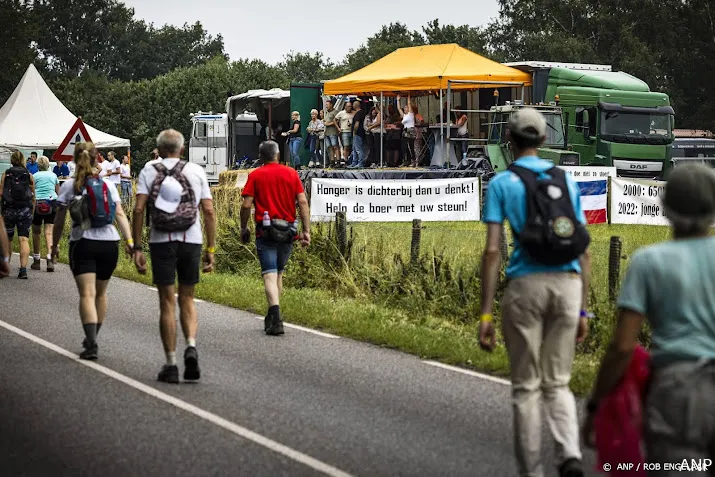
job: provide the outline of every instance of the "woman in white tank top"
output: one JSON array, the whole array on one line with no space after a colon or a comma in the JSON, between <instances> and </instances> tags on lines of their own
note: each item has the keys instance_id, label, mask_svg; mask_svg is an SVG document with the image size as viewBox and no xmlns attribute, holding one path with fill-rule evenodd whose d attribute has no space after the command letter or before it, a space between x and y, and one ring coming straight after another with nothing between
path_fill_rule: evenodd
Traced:
<instances>
[{"instance_id":1,"label":"woman in white tank top","mask_svg":"<svg viewBox=\"0 0 715 477\"><path fill-rule=\"evenodd\" d=\"M412 110L410 97L408 95L407 103L403 109L400 103L400 97L398 94L397 99L398 110L402 118L403 130L403 135L402 139L405 146L406 156L403 162L403 166L411 165L413 167L417 167L417 158L415 152L415 140L416 136L415 123L415 116Z\"/></svg>"}]
</instances>

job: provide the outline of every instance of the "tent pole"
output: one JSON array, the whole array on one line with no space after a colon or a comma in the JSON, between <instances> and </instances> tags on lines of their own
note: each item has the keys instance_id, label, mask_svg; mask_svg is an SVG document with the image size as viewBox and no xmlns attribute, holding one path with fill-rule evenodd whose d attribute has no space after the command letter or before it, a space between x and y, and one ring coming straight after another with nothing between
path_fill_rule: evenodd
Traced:
<instances>
[{"instance_id":1,"label":"tent pole","mask_svg":"<svg viewBox=\"0 0 715 477\"><path fill-rule=\"evenodd\" d=\"M321 148L321 150L323 157L323 169L327 168L326 167L326 147L325 134L323 144ZM324 112L324 118L327 112L326 108L326 104L325 95L321 95L323 114ZM324 119L323 120L324 123Z\"/></svg>"},{"instance_id":2,"label":"tent pole","mask_svg":"<svg viewBox=\"0 0 715 477\"><path fill-rule=\"evenodd\" d=\"M447 115L449 119L449 123L451 123L451 116L452 112L451 111L452 107L451 100L452 95L451 86L451 82L449 79L447 82ZM451 135L451 129L448 129L447 142L447 151L446 156L448 168L451 167L451 139L450 141Z\"/></svg>"},{"instance_id":3,"label":"tent pole","mask_svg":"<svg viewBox=\"0 0 715 477\"><path fill-rule=\"evenodd\" d=\"M383 148L384 126L384 116L383 112L384 104L384 92L380 92L380 112L379 110L380 117L380 168L383 169L383 154L384 146Z\"/></svg>"},{"instance_id":4,"label":"tent pole","mask_svg":"<svg viewBox=\"0 0 715 477\"><path fill-rule=\"evenodd\" d=\"M443 112L440 112L441 121L440 124L440 143L441 153L444 161L444 126L445 118ZM440 84L439 108L442 108L443 102L443 91Z\"/></svg>"}]
</instances>

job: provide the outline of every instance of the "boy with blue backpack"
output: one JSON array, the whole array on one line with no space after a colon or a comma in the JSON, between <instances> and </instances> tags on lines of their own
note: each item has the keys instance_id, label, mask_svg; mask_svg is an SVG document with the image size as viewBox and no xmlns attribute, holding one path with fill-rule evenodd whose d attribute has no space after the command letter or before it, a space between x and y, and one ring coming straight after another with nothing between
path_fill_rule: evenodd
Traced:
<instances>
[{"instance_id":1,"label":"boy with blue backpack","mask_svg":"<svg viewBox=\"0 0 715 477\"><path fill-rule=\"evenodd\" d=\"M92 143L79 143L75 145L74 159L76 166L75 177L68 180L61 186L57 201L58 207L54 225L52 256L53 261L57 259L59 244L62 238L67 211L69 210L72 222L69 251L69 263L76 282L80 298L80 313L85 335L83 344L84 350L80 355L81 359L96 360L98 356L97 334L103 323L107 310L107 287L118 261L120 236L114 225L116 220L127 243L127 253L131 253L133 245L129 223L122 208L120 195L115 185L110 180L96 176L96 163L98 152Z\"/></svg>"}]
</instances>

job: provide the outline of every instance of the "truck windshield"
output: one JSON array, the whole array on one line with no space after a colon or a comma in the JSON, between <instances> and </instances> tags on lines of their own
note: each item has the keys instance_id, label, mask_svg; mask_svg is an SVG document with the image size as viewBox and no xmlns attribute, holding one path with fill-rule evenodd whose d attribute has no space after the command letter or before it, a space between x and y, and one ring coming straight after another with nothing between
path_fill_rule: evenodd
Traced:
<instances>
[{"instance_id":1,"label":"truck windshield","mask_svg":"<svg viewBox=\"0 0 715 477\"><path fill-rule=\"evenodd\" d=\"M561 148L565 147L564 140L562 114L556 113L544 112L544 116L546 120L547 125L545 145L549 146L553 146Z\"/></svg>"},{"instance_id":2,"label":"truck windshield","mask_svg":"<svg viewBox=\"0 0 715 477\"><path fill-rule=\"evenodd\" d=\"M621 111L601 111L601 135L604 140L615 142L644 144L665 145L669 144L673 141L672 128L672 116L668 114L662 114Z\"/></svg>"}]
</instances>

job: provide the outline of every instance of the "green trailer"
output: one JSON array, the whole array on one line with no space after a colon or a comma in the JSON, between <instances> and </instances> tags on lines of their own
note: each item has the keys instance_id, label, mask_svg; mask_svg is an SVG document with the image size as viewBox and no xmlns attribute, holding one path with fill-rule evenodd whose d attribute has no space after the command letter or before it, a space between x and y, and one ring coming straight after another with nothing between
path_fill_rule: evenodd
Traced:
<instances>
[{"instance_id":1,"label":"green trailer","mask_svg":"<svg viewBox=\"0 0 715 477\"><path fill-rule=\"evenodd\" d=\"M311 116L309 112L313 109L319 110L323 108L321 96L322 86L318 83L291 83L290 88L290 105L291 111L299 111L301 119L301 129L304 142L300 150L301 164L306 167L310 160L310 152L304 147L308 137L306 129Z\"/></svg>"}]
</instances>

